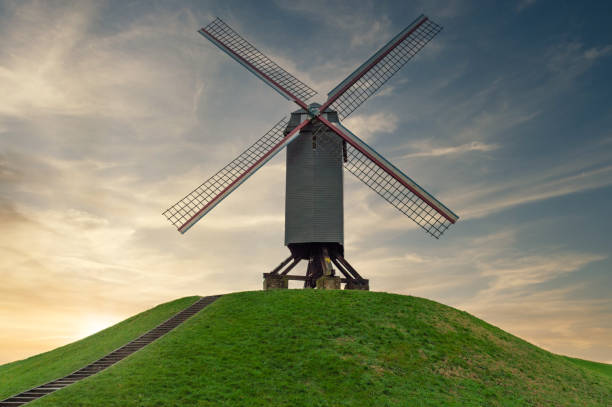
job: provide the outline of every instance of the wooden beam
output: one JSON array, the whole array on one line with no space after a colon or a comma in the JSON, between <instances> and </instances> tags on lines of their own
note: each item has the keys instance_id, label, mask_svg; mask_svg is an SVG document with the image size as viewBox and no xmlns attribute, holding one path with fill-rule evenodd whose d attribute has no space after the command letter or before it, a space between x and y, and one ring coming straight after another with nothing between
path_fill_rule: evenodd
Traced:
<instances>
[{"instance_id":1,"label":"wooden beam","mask_svg":"<svg viewBox=\"0 0 612 407\"><path fill-rule=\"evenodd\" d=\"M300 281L306 281L306 276L288 275L283 276L289 280ZM263 277L266 278L270 276L276 277L278 274L267 273L263 273ZM368 283L370 281L366 279L362 279L364 280L351 280L359 283L364 282ZM341 283L346 283L350 281L349 279L345 278L341 278Z\"/></svg>"}]
</instances>

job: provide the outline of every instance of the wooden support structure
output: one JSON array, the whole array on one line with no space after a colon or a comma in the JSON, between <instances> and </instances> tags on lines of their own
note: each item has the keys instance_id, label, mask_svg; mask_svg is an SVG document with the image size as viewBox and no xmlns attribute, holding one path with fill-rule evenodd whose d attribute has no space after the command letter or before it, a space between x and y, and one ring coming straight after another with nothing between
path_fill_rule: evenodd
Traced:
<instances>
[{"instance_id":1,"label":"wooden support structure","mask_svg":"<svg viewBox=\"0 0 612 407\"><path fill-rule=\"evenodd\" d=\"M284 277L288 280L295 281L305 281L307 280L307 276L294 275L286 275L282 277ZM263 275L264 279L277 277L278 275L270 273L263 273ZM346 284L352 282L352 280L345 278L340 278L340 282L344 284ZM366 285L370 283L368 279L363 279L363 281Z\"/></svg>"},{"instance_id":2,"label":"wooden support structure","mask_svg":"<svg viewBox=\"0 0 612 407\"><path fill-rule=\"evenodd\" d=\"M363 278L350 264L343 256L343 249L340 244L311 243L307 244L289 245L292 254L269 273L263 273L264 283L264 290L288 288L288 281L304 281L304 288L340 289L340 284L345 284L344 289L369 290L369 280ZM291 275L287 274L302 260L308 260L306 275ZM341 273L343 277L336 276L336 269Z\"/></svg>"}]
</instances>

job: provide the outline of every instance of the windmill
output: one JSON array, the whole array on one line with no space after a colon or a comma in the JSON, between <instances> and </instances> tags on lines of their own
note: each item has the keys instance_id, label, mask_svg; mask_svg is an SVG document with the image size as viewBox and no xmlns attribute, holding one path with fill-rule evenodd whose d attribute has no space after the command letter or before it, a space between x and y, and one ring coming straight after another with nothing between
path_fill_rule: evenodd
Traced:
<instances>
[{"instance_id":1,"label":"windmill","mask_svg":"<svg viewBox=\"0 0 612 407\"><path fill-rule=\"evenodd\" d=\"M285 244L291 252L290 256L269 273L264 273L264 288L288 288L288 280L302 280L305 287L338 288L344 283L346 289L369 289L369 281L361 276L344 258L343 167L436 239L440 237L449 226L457 221L459 217L340 123L372 95L396 72L428 43L443 28L422 14L386 44L331 91L323 104L305 102L317 93L268 58L221 20L217 18L198 32L287 99L297 104L300 108L278 122L262 137L209 179L164 212L165 217L183 234L281 150L286 147ZM287 274L302 260L308 260L306 275L300 276ZM334 264L343 277L335 275Z\"/></svg>"}]
</instances>

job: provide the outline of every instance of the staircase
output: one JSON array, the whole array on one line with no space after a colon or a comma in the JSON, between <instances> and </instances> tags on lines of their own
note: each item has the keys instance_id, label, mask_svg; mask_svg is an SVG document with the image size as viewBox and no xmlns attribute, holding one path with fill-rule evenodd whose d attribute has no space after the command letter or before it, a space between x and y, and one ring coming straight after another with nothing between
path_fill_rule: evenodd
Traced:
<instances>
[{"instance_id":1,"label":"staircase","mask_svg":"<svg viewBox=\"0 0 612 407\"><path fill-rule=\"evenodd\" d=\"M88 365L66 376L31 389L0 401L0 407L20 406L51 393L106 369L161 337L181 324L186 320L197 313L220 297L220 295L204 297L151 330L130 342Z\"/></svg>"}]
</instances>

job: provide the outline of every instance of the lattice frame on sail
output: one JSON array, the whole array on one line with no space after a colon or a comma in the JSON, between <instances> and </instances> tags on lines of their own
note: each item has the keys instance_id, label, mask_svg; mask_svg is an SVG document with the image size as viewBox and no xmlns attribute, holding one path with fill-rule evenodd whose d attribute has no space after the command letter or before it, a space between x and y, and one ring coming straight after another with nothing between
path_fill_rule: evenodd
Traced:
<instances>
[{"instance_id":1,"label":"lattice frame on sail","mask_svg":"<svg viewBox=\"0 0 612 407\"><path fill-rule=\"evenodd\" d=\"M368 71L353 84L340 96L331 105L331 109L337 111L341 120L347 117L358 107L373 94L382 87L384 83L400 69L432 39L442 30L442 27L428 19L402 41Z\"/></svg>"},{"instance_id":2,"label":"lattice frame on sail","mask_svg":"<svg viewBox=\"0 0 612 407\"><path fill-rule=\"evenodd\" d=\"M217 18L207 26L203 28L223 45L253 66L282 87L288 90L303 101L307 100L318 93L286 71L277 64L262 53L219 18ZM274 83L269 85L274 87Z\"/></svg>"},{"instance_id":3,"label":"lattice frame on sail","mask_svg":"<svg viewBox=\"0 0 612 407\"><path fill-rule=\"evenodd\" d=\"M343 165L347 170L374 191L434 237L439 238L452 223L432 207L389 174L380 166L349 144L345 144L346 158ZM337 143L333 143L324 138L317 138L317 148L322 148L328 153L343 154L342 149Z\"/></svg>"},{"instance_id":4,"label":"lattice frame on sail","mask_svg":"<svg viewBox=\"0 0 612 407\"><path fill-rule=\"evenodd\" d=\"M346 169L401 212L410 218L428 233L437 239L441 236L452 223L426 202L403 185L389 174L377 164L352 146L347 145L347 160L344 165Z\"/></svg>"},{"instance_id":5,"label":"lattice frame on sail","mask_svg":"<svg viewBox=\"0 0 612 407\"><path fill-rule=\"evenodd\" d=\"M240 178L247 170L253 166L260 160L275 146L285 137L284 131L288 123L288 118L284 118L271 128L267 133L248 148L232 161L214 175L172 206L162 213L179 230L184 225L195 217L214 200Z\"/></svg>"}]
</instances>

